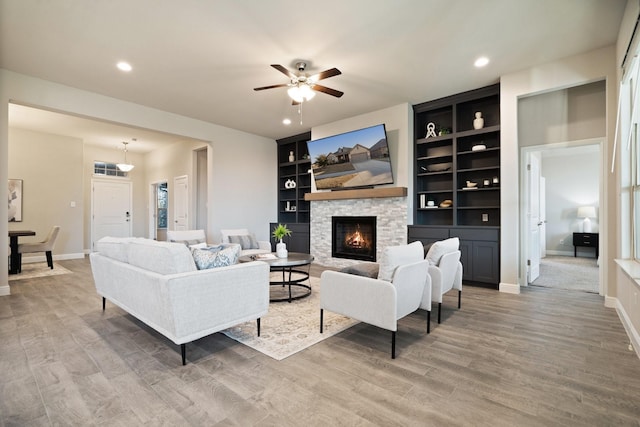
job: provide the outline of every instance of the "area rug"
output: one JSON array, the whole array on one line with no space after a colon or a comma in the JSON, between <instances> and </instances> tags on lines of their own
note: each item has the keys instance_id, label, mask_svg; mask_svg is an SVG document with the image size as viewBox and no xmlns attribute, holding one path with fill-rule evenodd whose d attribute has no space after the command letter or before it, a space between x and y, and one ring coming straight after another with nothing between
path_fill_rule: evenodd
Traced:
<instances>
[{"instance_id":1,"label":"area rug","mask_svg":"<svg viewBox=\"0 0 640 427\"><path fill-rule=\"evenodd\" d=\"M24 263L22 266L22 271L18 274L10 274L8 278L9 281L13 281L27 279L67 274L71 274L71 271L54 262L54 268L50 269L46 262L40 263Z\"/></svg>"},{"instance_id":2,"label":"area rug","mask_svg":"<svg viewBox=\"0 0 640 427\"><path fill-rule=\"evenodd\" d=\"M540 260L540 276L531 284L534 286L548 287L558 289L572 290L595 293L599 292L599 269L596 260L593 258L560 256L548 256Z\"/></svg>"},{"instance_id":3,"label":"area rug","mask_svg":"<svg viewBox=\"0 0 640 427\"><path fill-rule=\"evenodd\" d=\"M358 323L358 321L328 311L324 311L324 332L320 335L319 328L320 278L311 277L310 282L312 290L311 295L305 298L288 302L271 302L268 314L261 319L261 336L257 338L255 321L247 322L222 331L225 335L262 353L277 360L284 359L340 332Z\"/></svg>"}]
</instances>

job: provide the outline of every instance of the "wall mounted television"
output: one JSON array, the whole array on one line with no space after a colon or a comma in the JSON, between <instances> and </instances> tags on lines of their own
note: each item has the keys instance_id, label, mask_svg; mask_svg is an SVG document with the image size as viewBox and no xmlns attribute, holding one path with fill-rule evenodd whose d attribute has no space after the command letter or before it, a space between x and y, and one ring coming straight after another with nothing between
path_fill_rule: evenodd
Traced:
<instances>
[{"instance_id":1,"label":"wall mounted television","mask_svg":"<svg viewBox=\"0 0 640 427\"><path fill-rule=\"evenodd\" d=\"M377 125L345 133L306 142L312 164L313 177L318 190L339 190L361 188L394 183L386 131L384 123Z\"/></svg>"}]
</instances>

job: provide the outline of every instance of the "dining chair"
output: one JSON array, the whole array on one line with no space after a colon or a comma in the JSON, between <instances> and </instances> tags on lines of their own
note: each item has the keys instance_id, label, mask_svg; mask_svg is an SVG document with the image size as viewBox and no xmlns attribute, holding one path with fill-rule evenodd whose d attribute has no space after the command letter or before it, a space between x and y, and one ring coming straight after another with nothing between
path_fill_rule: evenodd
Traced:
<instances>
[{"instance_id":1,"label":"dining chair","mask_svg":"<svg viewBox=\"0 0 640 427\"><path fill-rule=\"evenodd\" d=\"M22 254L27 253L33 253L44 252L46 256L47 264L53 270L53 265L52 252L58 236L60 228L59 226L54 226L50 231L47 237L44 241L36 243L22 243L18 245L18 251L19 255L18 264L18 272L21 272L22 262Z\"/></svg>"}]
</instances>

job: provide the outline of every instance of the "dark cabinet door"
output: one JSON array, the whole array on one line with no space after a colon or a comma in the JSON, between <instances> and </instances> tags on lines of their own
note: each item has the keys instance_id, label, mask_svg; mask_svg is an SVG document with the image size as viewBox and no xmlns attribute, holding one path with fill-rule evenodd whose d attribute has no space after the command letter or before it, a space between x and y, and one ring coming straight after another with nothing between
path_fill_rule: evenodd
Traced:
<instances>
[{"instance_id":1,"label":"dark cabinet door","mask_svg":"<svg viewBox=\"0 0 640 427\"><path fill-rule=\"evenodd\" d=\"M474 280L474 270L473 249L473 242L465 240L460 240L460 246L461 256L460 261L463 267L463 280L467 280L471 281Z\"/></svg>"},{"instance_id":2,"label":"dark cabinet door","mask_svg":"<svg viewBox=\"0 0 640 427\"><path fill-rule=\"evenodd\" d=\"M473 241L473 276L472 280L480 282L493 283L499 283L500 272L499 271L499 263L498 242L480 241Z\"/></svg>"}]
</instances>

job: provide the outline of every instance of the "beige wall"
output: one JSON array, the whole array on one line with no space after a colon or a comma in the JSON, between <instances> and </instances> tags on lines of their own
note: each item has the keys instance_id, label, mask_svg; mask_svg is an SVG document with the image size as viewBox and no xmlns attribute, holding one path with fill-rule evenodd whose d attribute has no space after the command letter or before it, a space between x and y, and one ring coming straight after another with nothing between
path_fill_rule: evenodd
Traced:
<instances>
[{"instance_id":1,"label":"beige wall","mask_svg":"<svg viewBox=\"0 0 640 427\"><path fill-rule=\"evenodd\" d=\"M268 224L277 219L277 160L274 140L128 102L0 69L0 165L9 165L8 143L9 139L8 116L8 104L12 102L99 119L130 126L145 128L208 142L211 148L208 154L208 168L211 173L207 192L209 213L208 234L213 235L219 234L218 229L243 225L255 230L258 237L262 238L268 236ZM7 275L8 244L0 244L0 295L10 294ZM144 176L140 187L136 177L134 184L135 203L141 203L144 211L148 202L148 184L151 178ZM84 246L86 232L82 213L78 213L79 248ZM0 219L0 238L7 240L8 221ZM8 167L1 166L0 171L0 181L6 182L8 178ZM79 151L77 164L81 169L88 160ZM0 186L0 197L7 197L7 186ZM81 170L78 175L80 183L88 181ZM87 200L81 189L77 196L78 201ZM147 232L145 225L140 232L136 224L136 230L142 235Z\"/></svg>"},{"instance_id":2,"label":"beige wall","mask_svg":"<svg viewBox=\"0 0 640 427\"><path fill-rule=\"evenodd\" d=\"M521 250L520 220L524 207L520 198L520 154L518 138L518 100L523 97L565 88L573 87L601 80L606 81L606 135L605 150L601 153L602 169L606 171L606 165L610 164L617 105L617 88L615 46L610 46L550 63L544 64L501 77L501 180L502 184L501 201L501 291L518 293L520 285L524 283L525 270ZM603 188L606 196L601 202L600 232L602 237L601 265L604 277L606 295L611 291L615 296L615 284L612 290L607 290L607 285L613 282L613 251L616 246L617 238L613 227L609 230L610 223L615 226L616 210L616 181L610 174L604 174Z\"/></svg>"},{"instance_id":3,"label":"beige wall","mask_svg":"<svg viewBox=\"0 0 640 427\"><path fill-rule=\"evenodd\" d=\"M9 153L8 174L11 179L23 179L23 221L18 223L9 223L9 230L27 229L36 231L36 236L20 238L21 242L35 242L44 240L53 226L58 225L61 229L53 253L56 258L75 258L83 256L83 236L82 229L84 202L83 197L82 163L83 149L82 141L78 139L12 128L9 132ZM44 259L43 253L33 255ZM25 256L25 262L30 257ZM75 207L70 206L75 202Z\"/></svg>"}]
</instances>

